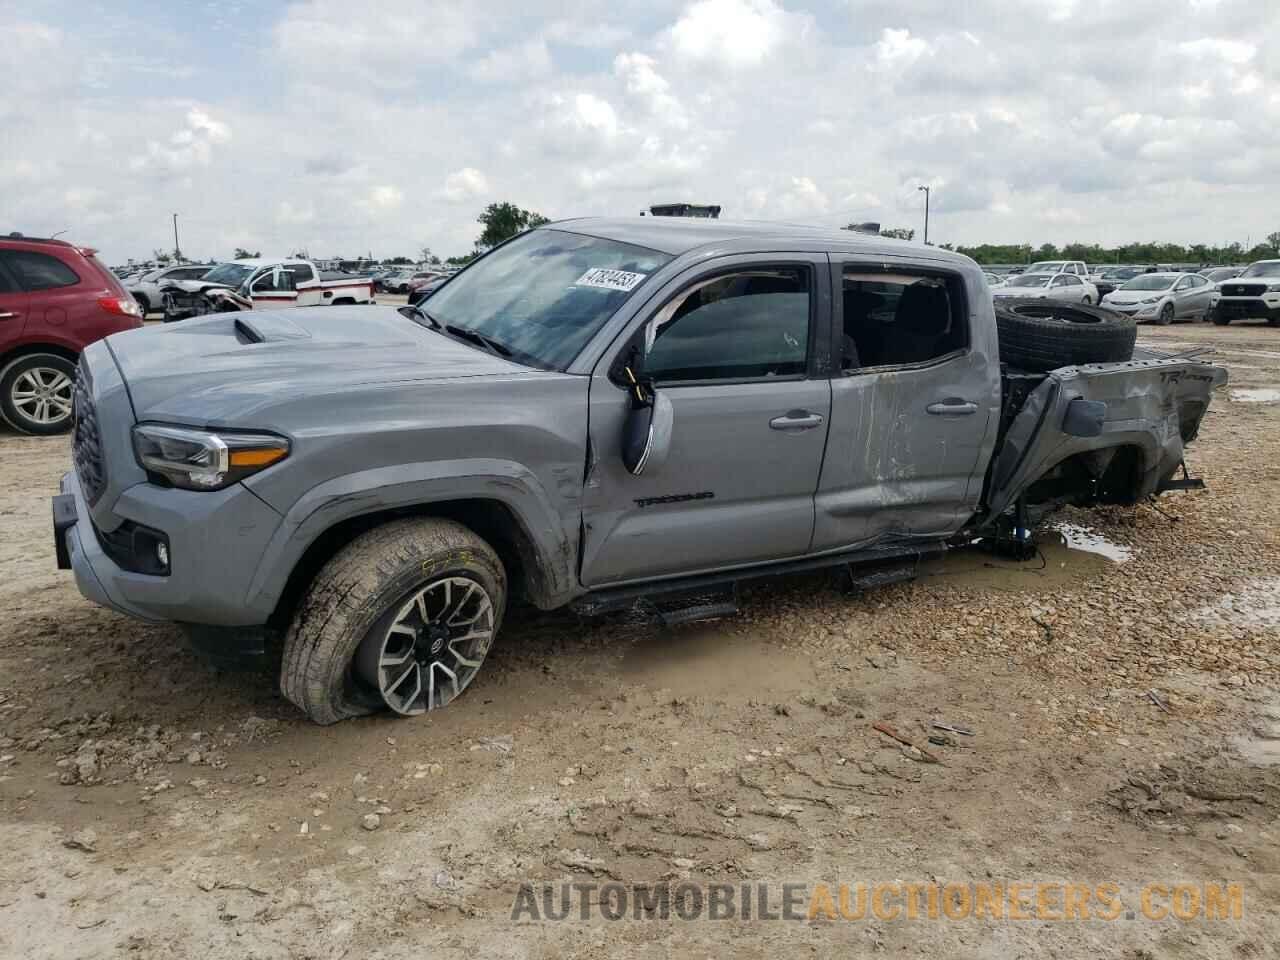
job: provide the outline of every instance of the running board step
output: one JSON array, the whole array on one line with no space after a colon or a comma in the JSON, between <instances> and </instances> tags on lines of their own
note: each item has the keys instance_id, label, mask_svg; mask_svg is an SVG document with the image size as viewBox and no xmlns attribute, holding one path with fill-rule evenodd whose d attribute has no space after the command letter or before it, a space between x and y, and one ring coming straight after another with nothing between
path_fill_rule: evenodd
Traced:
<instances>
[{"instance_id":1,"label":"running board step","mask_svg":"<svg viewBox=\"0 0 1280 960\"><path fill-rule=\"evenodd\" d=\"M672 596L653 602L654 611L664 626L669 627L689 623L714 620L735 616L739 611L735 588Z\"/></svg>"},{"instance_id":2,"label":"running board step","mask_svg":"<svg viewBox=\"0 0 1280 960\"><path fill-rule=\"evenodd\" d=\"M861 591L874 589L892 584L914 580L918 574L918 562L913 558L909 562L872 565L850 565L848 569L850 580L850 590Z\"/></svg>"}]
</instances>

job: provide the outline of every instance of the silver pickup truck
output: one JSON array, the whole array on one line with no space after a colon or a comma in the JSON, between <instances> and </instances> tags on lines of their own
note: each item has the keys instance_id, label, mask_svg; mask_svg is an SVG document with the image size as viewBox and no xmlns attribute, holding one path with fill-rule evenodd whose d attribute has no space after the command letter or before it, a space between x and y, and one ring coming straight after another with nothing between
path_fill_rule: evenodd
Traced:
<instances>
[{"instance_id":1,"label":"silver pickup truck","mask_svg":"<svg viewBox=\"0 0 1280 960\"><path fill-rule=\"evenodd\" d=\"M1061 504L1128 503L1196 481L1175 477L1224 371L1206 362L1133 353L1133 321L1095 308L1035 305L995 309L980 268L948 251L839 231L705 220L640 218L565 220L525 233L480 258L415 307L352 307L229 314L114 335L84 351L75 393L74 464L53 504L56 548L86 598L143 619L177 621L207 652L262 653L266 637L283 636L279 679L285 695L321 724L382 708L409 716L448 704L479 671L511 600L595 612L645 599L692 617L708 612L706 597L750 577L839 564L867 574L866 582L909 566L922 554L985 537L1024 541L1036 515Z\"/></svg>"}]
</instances>

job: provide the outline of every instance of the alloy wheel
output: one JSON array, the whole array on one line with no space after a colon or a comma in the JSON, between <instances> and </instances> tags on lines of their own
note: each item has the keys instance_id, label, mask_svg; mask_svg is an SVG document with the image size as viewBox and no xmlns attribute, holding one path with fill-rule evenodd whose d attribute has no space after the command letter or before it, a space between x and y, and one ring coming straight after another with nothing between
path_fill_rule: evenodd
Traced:
<instances>
[{"instance_id":1,"label":"alloy wheel","mask_svg":"<svg viewBox=\"0 0 1280 960\"><path fill-rule=\"evenodd\" d=\"M47 427L69 419L72 413L72 378L62 371L51 367L34 367L16 376L11 389L10 398L13 407L24 417L34 424Z\"/></svg>"},{"instance_id":2,"label":"alloy wheel","mask_svg":"<svg viewBox=\"0 0 1280 960\"><path fill-rule=\"evenodd\" d=\"M457 697L477 674L492 642L495 626L494 607L487 591L474 579L461 574L438 578L417 589L399 606L386 630L375 629L359 646L354 663L359 676L378 691L385 705L397 714L408 716L443 707Z\"/></svg>"}]
</instances>

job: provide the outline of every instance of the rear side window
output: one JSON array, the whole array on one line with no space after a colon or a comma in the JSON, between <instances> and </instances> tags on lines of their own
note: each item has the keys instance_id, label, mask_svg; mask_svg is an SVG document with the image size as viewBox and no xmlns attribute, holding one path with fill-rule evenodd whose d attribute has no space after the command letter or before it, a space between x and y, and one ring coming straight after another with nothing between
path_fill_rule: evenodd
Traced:
<instances>
[{"instance_id":1,"label":"rear side window","mask_svg":"<svg viewBox=\"0 0 1280 960\"><path fill-rule=\"evenodd\" d=\"M309 281L315 278L312 268L306 264L290 264L285 269L294 275L295 284L301 282Z\"/></svg>"},{"instance_id":2,"label":"rear side window","mask_svg":"<svg viewBox=\"0 0 1280 960\"><path fill-rule=\"evenodd\" d=\"M843 275L841 356L843 372L848 373L867 368L928 363L965 348L968 343L960 281L955 278L900 272L866 271L853 266L845 268Z\"/></svg>"},{"instance_id":3,"label":"rear side window","mask_svg":"<svg viewBox=\"0 0 1280 960\"><path fill-rule=\"evenodd\" d=\"M0 251L0 258L26 290L35 291L75 285L80 279L76 273L59 259L45 254L28 251Z\"/></svg>"},{"instance_id":4,"label":"rear side window","mask_svg":"<svg viewBox=\"0 0 1280 960\"><path fill-rule=\"evenodd\" d=\"M644 373L659 383L722 380L739 380L802 375L806 372L811 306L808 269L766 269L727 274L698 284L664 306L658 316L654 341L644 360Z\"/></svg>"}]
</instances>

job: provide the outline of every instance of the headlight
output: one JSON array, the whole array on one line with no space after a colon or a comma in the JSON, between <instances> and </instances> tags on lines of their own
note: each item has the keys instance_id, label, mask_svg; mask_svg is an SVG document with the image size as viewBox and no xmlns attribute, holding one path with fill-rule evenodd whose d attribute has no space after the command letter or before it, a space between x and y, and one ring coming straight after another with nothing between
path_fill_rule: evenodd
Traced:
<instances>
[{"instance_id":1,"label":"headlight","mask_svg":"<svg viewBox=\"0 0 1280 960\"><path fill-rule=\"evenodd\" d=\"M1141 301L1142 304L1155 304L1160 302L1163 298L1161 295L1156 297L1148 298Z\"/></svg>"},{"instance_id":2,"label":"headlight","mask_svg":"<svg viewBox=\"0 0 1280 960\"><path fill-rule=\"evenodd\" d=\"M1271 284L1267 286L1266 291L1270 293L1280 292L1280 284Z\"/></svg>"},{"instance_id":3,"label":"headlight","mask_svg":"<svg viewBox=\"0 0 1280 960\"><path fill-rule=\"evenodd\" d=\"M138 462L149 472L164 477L176 487L193 490L215 490L229 486L285 458L290 448L288 440L269 434L216 433L194 429L141 423L133 429L133 445Z\"/></svg>"}]
</instances>

